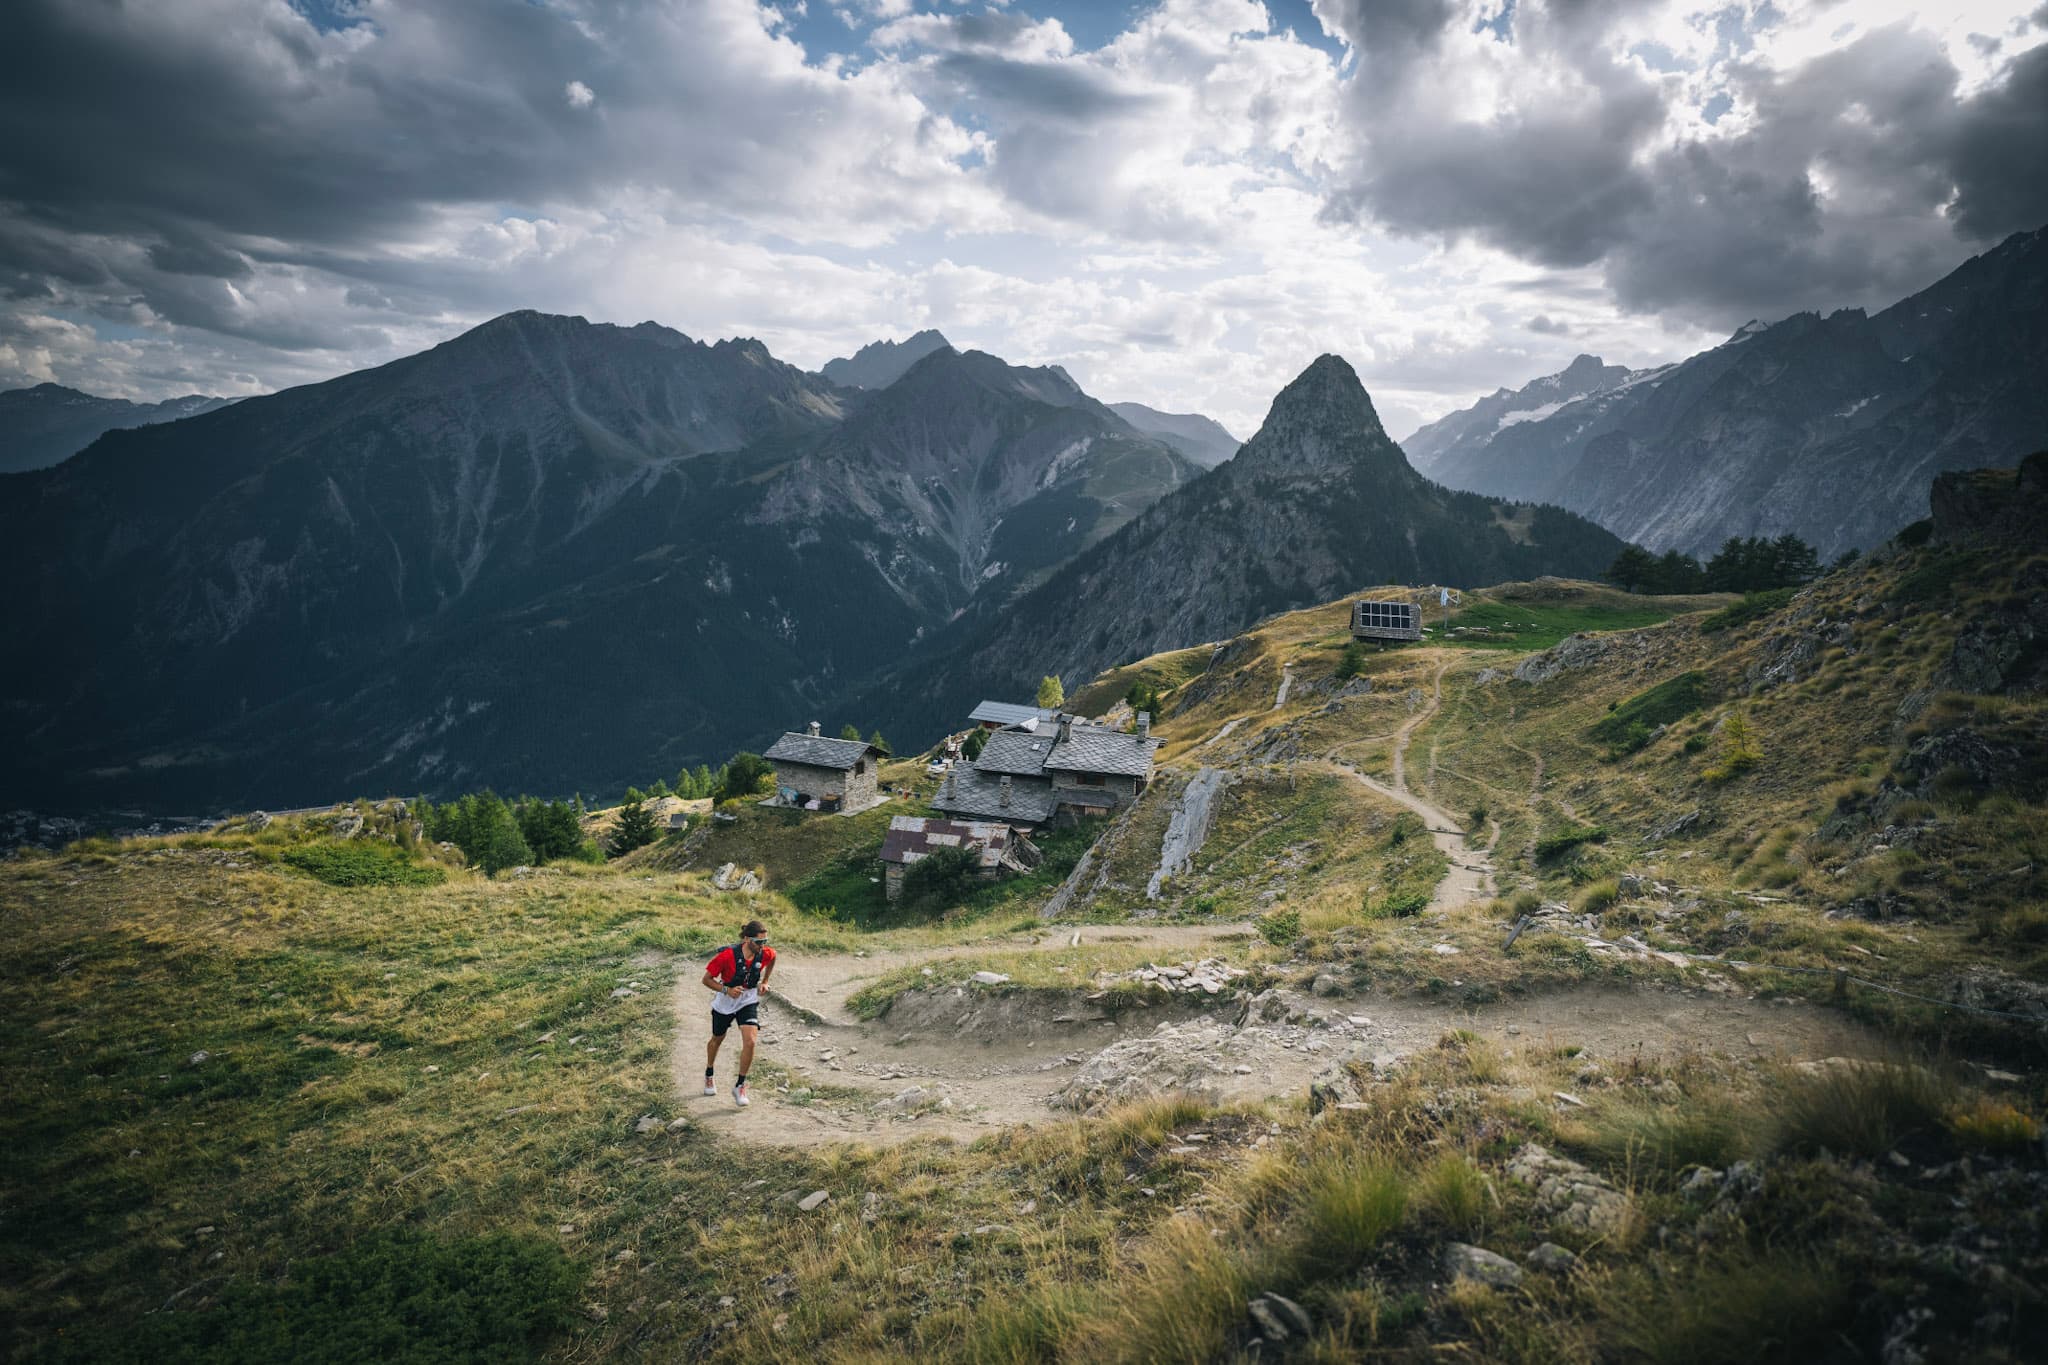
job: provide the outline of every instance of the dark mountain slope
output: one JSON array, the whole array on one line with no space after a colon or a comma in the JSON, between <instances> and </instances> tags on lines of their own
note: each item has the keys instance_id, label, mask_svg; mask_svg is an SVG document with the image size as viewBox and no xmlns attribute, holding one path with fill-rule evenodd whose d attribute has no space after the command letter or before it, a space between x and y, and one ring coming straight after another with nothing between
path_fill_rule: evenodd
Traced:
<instances>
[{"instance_id":1,"label":"dark mountain slope","mask_svg":"<svg viewBox=\"0 0 2048 1365\"><path fill-rule=\"evenodd\" d=\"M1386 582L1487 583L1551 573L1591 576L1607 566L1623 545L1605 530L1555 508L1518 506L1444 489L1416 473L1384 432L1362 385L1344 360L1324 355L1276 397L1264 425L1233 459L1159 502L997 616L978 606L913 666L919 705L898 707L893 720L904 733L925 734L958 717L977 695L1020 697L1048 672L1076 682L1119 660L1226 637L1272 612L1320 602L1367 584Z\"/></svg>"},{"instance_id":2,"label":"dark mountain slope","mask_svg":"<svg viewBox=\"0 0 2048 1365\"><path fill-rule=\"evenodd\" d=\"M705 345L652 325L621 329L531 313L506 316L418 357L175 423L110 434L64 466L0 483L0 562L24 588L0 695L0 742L11 746L0 799L44 809L292 804L362 790L605 789L726 754L824 709L982 594L1003 595L1103 534L1194 471L1174 453L1127 428L1057 371L1016 370L987 355L933 354L926 371L874 396L836 388L743 340Z\"/></svg>"}]
</instances>

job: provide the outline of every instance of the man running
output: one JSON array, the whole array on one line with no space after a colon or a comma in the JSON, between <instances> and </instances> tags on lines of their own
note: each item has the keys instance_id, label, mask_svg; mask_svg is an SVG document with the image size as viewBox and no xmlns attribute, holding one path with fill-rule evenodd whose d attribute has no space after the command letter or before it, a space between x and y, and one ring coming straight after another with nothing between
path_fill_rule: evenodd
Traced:
<instances>
[{"instance_id":1,"label":"man running","mask_svg":"<svg viewBox=\"0 0 2048 1365\"><path fill-rule=\"evenodd\" d=\"M714 1064L727 1030L737 1022L742 1036L742 1050L733 1094L736 1106L748 1106L747 1077L754 1055L758 1031L758 1004L776 960L765 925L757 919L745 924L740 942L723 950L708 963L702 984L716 993L712 1005L712 1034L708 1043L703 1095L715 1097Z\"/></svg>"}]
</instances>

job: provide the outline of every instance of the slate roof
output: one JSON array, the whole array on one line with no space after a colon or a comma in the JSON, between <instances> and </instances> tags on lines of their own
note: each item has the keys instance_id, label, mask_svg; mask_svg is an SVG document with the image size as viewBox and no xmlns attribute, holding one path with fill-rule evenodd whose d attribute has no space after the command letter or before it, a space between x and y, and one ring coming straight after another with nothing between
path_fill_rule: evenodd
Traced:
<instances>
[{"instance_id":1,"label":"slate roof","mask_svg":"<svg viewBox=\"0 0 2048 1365\"><path fill-rule=\"evenodd\" d=\"M1000 776L981 773L972 767L955 764L932 804L937 809L954 814L1021 824L1037 824L1051 817L1057 803L1049 782L1042 778L1012 777L1009 805L1000 803Z\"/></svg>"},{"instance_id":2,"label":"slate roof","mask_svg":"<svg viewBox=\"0 0 2048 1365\"><path fill-rule=\"evenodd\" d=\"M1061 771L1111 774L1150 778L1152 758L1161 741L1156 738L1139 736L1105 728L1075 724L1066 739L1056 744L1045 762L1045 768ZM990 747L999 736L991 736Z\"/></svg>"},{"instance_id":3,"label":"slate roof","mask_svg":"<svg viewBox=\"0 0 2048 1365\"><path fill-rule=\"evenodd\" d=\"M989 701L982 701L970 714L969 719L977 723L990 722L1002 725L1020 725L1027 721L1035 719L1043 726L1051 723L1058 716L1056 711L1040 707Z\"/></svg>"},{"instance_id":4,"label":"slate roof","mask_svg":"<svg viewBox=\"0 0 2048 1365\"><path fill-rule=\"evenodd\" d=\"M990 733L980 754L972 765L983 773L1042 776L1056 741L1056 731L1049 727L1035 733L1022 730L1003 730Z\"/></svg>"},{"instance_id":5,"label":"slate roof","mask_svg":"<svg viewBox=\"0 0 2048 1365\"><path fill-rule=\"evenodd\" d=\"M946 847L967 847L979 850L977 863L985 868L1000 865L1003 850L1010 845L1012 834L1009 826L1001 822L957 821L927 817L896 816L892 818L884 840L881 859L885 863L910 864L936 849Z\"/></svg>"},{"instance_id":6,"label":"slate roof","mask_svg":"<svg viewBox=\"0 0 2048 1365\"><path fill-rule=\"evenodd\" d=\"M857 761L870 753L886 757L885 752L865 741L831 738L795 733L785 733L763 755L767 759L843 771L850 771Z\"/></svg>"}]
</instances>

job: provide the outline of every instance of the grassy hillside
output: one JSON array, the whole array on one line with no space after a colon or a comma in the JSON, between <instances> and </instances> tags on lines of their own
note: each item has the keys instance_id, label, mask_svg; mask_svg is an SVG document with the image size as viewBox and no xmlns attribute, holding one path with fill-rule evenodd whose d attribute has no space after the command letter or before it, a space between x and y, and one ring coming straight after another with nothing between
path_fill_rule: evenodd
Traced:
<instances>
[{"instance_id":1,"label":"grassy hillside","mask_svg":"<svg viewBox=\"0 0 2048 1365\"><path fill-rule=\"evenodd\" d=\"M1 1300L9 1359L331 1360L369 1339L385 1359L1142 1361L1236 1359L1730 1360L1879 1358L1892 1341L1932 1359L2029 1360L2044 1335L2048 1011L2048 791L2038 619L2048 564L2031 546L1935 539L1899 547L1775 600L1642 599L1556 580L1467 594L1464 636L1347 655L1346 601L1272 618L1239 638L1124 666L1076 693L1101 710L1138 680L1164 689L1162 777L1127 817L1048 838L1049 869L902 923L874 905L871 856L897 803L848 819L744 808L614 862L484 877L436 853L343 839L317 818L161 840L92 843L0 863ZM1269 1050L1223 1073L1235 1096L1141 1098L1084 1118L1045 1108L960 1142L892 1116L853 1063L925 1058L957 1043L961 1077L1015 1059L1019 1084L1122 1039L1157 1067L1257 1034ZM675 1083L699 1065L698 965L758 913L794 966L844 973L850 1021L821 1041L771 1008L748 1130L721 1124ZM1228 776L1190 865L1146 894L1167 831L1201 768ZM1177 996L1143 972L1209 954L1246 973L1215 995ZM1432 903L1437 878L1485 865L1492 894ZM727 860L766 874L757 895L716 893L708 874ZM816 1114L845 1120L850 1138L758 1139ZM1342 1043L1354 1017L1422 1043ZM1056 921L1040 910L1070 868L1076 888Z\"/></svg>"}]
</instances>

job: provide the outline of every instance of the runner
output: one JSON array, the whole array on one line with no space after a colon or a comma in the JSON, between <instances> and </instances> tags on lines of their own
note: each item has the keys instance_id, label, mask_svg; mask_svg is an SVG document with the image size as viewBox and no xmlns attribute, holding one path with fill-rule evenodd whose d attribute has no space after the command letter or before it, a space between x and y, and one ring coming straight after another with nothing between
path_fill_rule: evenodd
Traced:
<instances>
[{"instance_id":1,"label":"runner","mask_svg":"<svg viewBox=\"0 0 2048 1365\"><path fill-rule=\"evenodd\" d=\"M727 1030L737 1022L742 1036L742 1050L733 1094L736 1106L748 1106L747 1077L754 1055L758 1030L758 1002L775 963L775 951L767 945L769 936L764 924L756 918L744 925L741 942L721 951L708 965L702 983L716 993L712 1005L712 1034L708 1043L703 1095L715 1096L714 1064Z\"/></svg>"}]
</instances>

